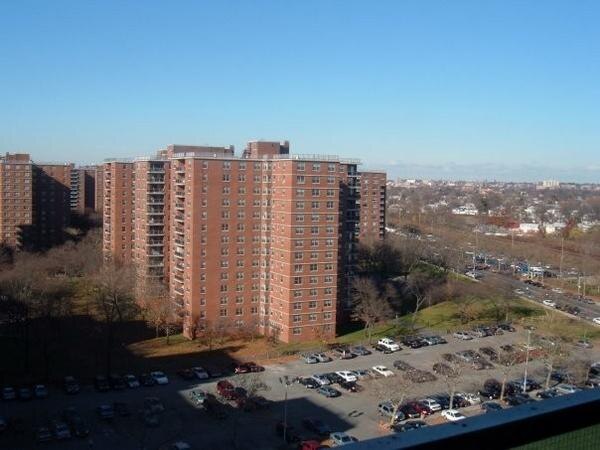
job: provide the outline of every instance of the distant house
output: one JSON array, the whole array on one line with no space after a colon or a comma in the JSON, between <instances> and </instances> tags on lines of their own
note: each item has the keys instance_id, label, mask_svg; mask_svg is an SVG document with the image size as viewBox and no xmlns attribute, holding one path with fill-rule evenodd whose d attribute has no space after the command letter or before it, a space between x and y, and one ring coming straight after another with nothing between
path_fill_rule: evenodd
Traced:
<instances>
[{"instance_id":1,"label":"distant house","mask_svg":"<svg viewBox=\"0 0 600 450\"><path fill-rule=\"evenodd\" d=\"M471 203L467 203L467 204L452 209L452 214L457 215L462 215L473 216L478 215L479 212L475 205Z\"/></svg>"},{"instance_id":2,"label":"distant house","mask_svg":"<svg viewBox=\"0 0 600 450\"><path fill-rule=\"evenodd\" d=\"M518 232L522 234L534 233L539 231L539 225L536 223L521 223L518 228Z\"/></svg>"}]
</instances>

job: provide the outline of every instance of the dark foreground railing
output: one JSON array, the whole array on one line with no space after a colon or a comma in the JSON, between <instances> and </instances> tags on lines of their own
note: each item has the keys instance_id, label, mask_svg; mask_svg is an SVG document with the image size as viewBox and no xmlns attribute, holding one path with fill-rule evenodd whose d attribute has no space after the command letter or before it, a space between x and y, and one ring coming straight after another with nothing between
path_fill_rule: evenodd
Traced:
<instances>
[{"instance_id":1,"label":"dark foreground railing","mask_svg":"<svg viewBox=\"0 0 600 450\"><path fill-rule=\"evenodd\" d=\"M545 442L544 447L550 450L554 447L551 442L568 440L567 448L571 450L600 449L600 389L596 388L516 407L465 419L459 422L428 427L361 442L348 446L348 450L383 450L410 449L426 450L441 449L477 450L484 449L506 449L539 442L551 438L555 438ZM596 447L589 447L591 441Z\"/></svg>"}]
</instances>

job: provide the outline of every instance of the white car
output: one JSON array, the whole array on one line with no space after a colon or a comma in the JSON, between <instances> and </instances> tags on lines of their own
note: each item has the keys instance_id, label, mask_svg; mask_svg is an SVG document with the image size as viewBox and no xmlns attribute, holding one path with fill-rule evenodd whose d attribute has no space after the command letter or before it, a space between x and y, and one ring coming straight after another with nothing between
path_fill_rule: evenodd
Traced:
<instances>
[{"instance_id":1,"label":"white car","mask_svg":"<svg viewBox=\"0 0 600 450\"><path fill-rule=\"evenodd\" d=\"M546 299L541 302L546 306L555 308L556 307L556 303L554 301Z\"/></svg>"},{"instance_id":2,"label":"white car","mask_svg":"<svg viewBox=\"0 0 600 450\"><path fill-rule=\"evenodd\" d=\"M196 367L192 367L191 369L194 373L198 379L206 379L210 378L210 377L208 373L203 367L197 366Z\"/></svg>"},{"instance_id":3,"label":"white car","mask_svg":"<svg viewBox=\"0 0 600 450\"><path fill-rule=\"evenodd\" d=\"M453 409L450 409L442 411L441 415L447 420L451 422L454 422L466 419L466 416L465 416L457 410Z\"/></svg>"},{"instance_id":4,"label":"white car","mask_svg":"<svg viewBox=\"0 0 600 450\"><path fill-rule=\"evenodd\" d=\"M559 393L562 394L570 394L575 393L580 391L581 389L573 385L562 383L557 385L556 385L554 389Z\"/></svg>"},{"instance_id":5,"label":"white car","mask_svg":"<svg viewBox=\"0 0 600 450\"><path fill-rule=\"evenodd\" d=\"M140 387L140 385L139 381L135 375L131 374L127 374L124 378L126 383L129 388L135 388Z\"/></svg>"},{"instance_id":6,"label":"white car","mask_svg":"<svg viewBox=\"0 0 600 450\"><path fill-rule=\"evenodd\" d=\"M593 322L596 324L600 325L600 317L595 317L597 318L593 318Z\"/></svg>"},{"instance_id":7,"label":"white car","mask_svg":"<svg viewBox=\"0 0 600 450\"><path fill-rule=\"evenodd\" d=\"M433 412L440 411L442 408L440 404L434 399L430 398L425 398L420 401L420 403L421 403L427 407Z\"/></svg>"},{"instance_id":8,"label":"white car","mask_svg":"<svg viewBox=\"0 0 600 450\"><path fill-rule=\"evenodd\" d=\"M380 346L384 347L393 352L401 350L400 349L400 347L393 339L385 337L379 340L377 344Z\"/></svg>"},{"instance_id":9,"label":"white car","mask_svg":"<svg viewBox=\"0 0 600 450\"><path fill-rule=\"evenodd\" d=\"M386 367L382 365L372 366L372 370L376 373L383 376L384 377L389 377L394 375L394 372L393 372Z\"/></svg>"},{"instance_id":10,"label":"white car","mask_svg":"<svg viewBox=\"0 0 600 450\"><path fill-rule=\"evenodd\" d=\"M169 380L165 373L161 371L154 371L150 373L151 376L155 381L158 385L167 385L169 382Z\"/></svg>"},{"instance_id":11,"label":"white car","mask_svg":"<svg viewBox=\"0 0 600 450\"><path fill-rule=\"evenodd\" d=\"M355 374L351 371L345 370L341 371L337 371L336 374L347 382L356 382L357 378Z\"/></svg>"},{"instance_id":12,"label":"white car","mask_svg":"<svg viewBox=\"0 0 600 450\"><path fill-rule=\"evenodd\" d=\"M456 338L462 340L472 340L473 338L468 332L462 331L458 331L453 334L453 336Z\"/></svg>"},{"instance_id":13,"label":"white car","mask_svg":"<svg viewBox=\"0 0 600 450\"><path fill-rule=\"evenodd\" d=\"M358 441L355 437L351 436L346 433L342 432L335 432L330 434L330 439L332 442L335 447L351 444Z\"/></svg>"},{"instance_id":14,"label":"white car","mask_svg":"<svg viewBox=\"0 0 600 450\"><path fill-rule=\"evenodd\" d=\"M562 294L565 292L562 289L558 288L552 288L552 292L560 294Z\"/></svg>"},{"instance_id":15,"label":"white car","mask_svg":"<svg viewBox=\"0 0 600 450\"><path fill-rule=\"evenodd\" d=\"M482 403L481 402L481 398L477 395L473 393L458 392L456 395L466 400L470 405L474 405Z\"/></svg>"},{"instance_id":16,"label":"white car","mask_svg":"<svg viewBox=\"0 0 600 450\"><path fill-rule=\"evenodd\" d=\"M331 382L328 378L321 374L316 374L311 377L313 379L322 386L329 385L331 384Z\"/></svg>"}]
</instances>

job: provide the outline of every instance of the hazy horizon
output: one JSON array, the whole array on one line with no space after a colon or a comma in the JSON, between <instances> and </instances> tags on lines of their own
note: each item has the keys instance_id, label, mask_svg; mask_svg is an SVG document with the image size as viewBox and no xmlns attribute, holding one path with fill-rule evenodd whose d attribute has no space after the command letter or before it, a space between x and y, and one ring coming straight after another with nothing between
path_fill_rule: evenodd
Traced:
<instances>
[{"instance_id":1,"label":"hazy horizon","mask_svg":"<svg viewBox=\"0 0 600 450\"><path fill-rule=\"evenodd\" d=\"M152 0L142 3L109 1L98 3L65 0L60 2L5 2L0 5L0 53L4 66L0 74L0 152L28 151L34 159L93 163L109 157L146 156L170 143L198 145L235 145L237 154L250 139L290 140L292 152L333 154L364 160L364 166L388 169L392 178L411 170L409 177L551 179L585 182L600 181L600 8L598 1L550 1L540 4L515 0L491 1L385 1L370 3L347 0L291 2L261 1L246 3L181 2L176 7Z\"/></svg>"}]
</instances>

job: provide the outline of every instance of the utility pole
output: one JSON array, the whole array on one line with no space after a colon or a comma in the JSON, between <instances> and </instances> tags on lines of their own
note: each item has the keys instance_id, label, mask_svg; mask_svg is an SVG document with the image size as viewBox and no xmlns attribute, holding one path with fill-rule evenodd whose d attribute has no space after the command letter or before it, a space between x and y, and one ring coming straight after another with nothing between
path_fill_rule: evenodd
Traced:
<instances>
[{"instance_id":1,"label":"utility pole","mask_svg":"<svg viewBox=\"0 0 600 450\"><path fill-rule=\"evenodd\" d=\"M564 247L564 236L561 236L561 252L559 270L559 275L561 279L561 284L564 285L563 278L562 267L563 267Z\"/></svg>"},{"instance_id":2,"label":"utility pole","mask_svg":"<svg viewBox=\"0 0 600 450\"><path fill-rule=\"evenodd\" d=\"M527 392L526 391L527 380L528 372L529 354L530 350L530 344L531 330L527 330L528 332L527 343L526 354L526 358L524 371L523 386L523 393Z\"/></svg>"}]
</instances>

